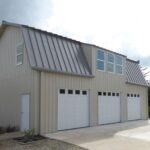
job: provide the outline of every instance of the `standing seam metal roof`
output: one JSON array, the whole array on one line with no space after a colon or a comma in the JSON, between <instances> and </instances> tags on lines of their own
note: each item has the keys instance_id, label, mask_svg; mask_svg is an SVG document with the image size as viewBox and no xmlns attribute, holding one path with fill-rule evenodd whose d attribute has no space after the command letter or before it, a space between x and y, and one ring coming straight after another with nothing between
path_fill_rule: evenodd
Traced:
<instances>
[{"instance_id":1,"label":"standing seam metal roof","mask_svg":"<svg viewBox=\"0 0 150 150\"><path fill-rule=\"evenodd\" d=\"M24 25L6 22L7 21L3 21L2 24L0 32L0 36L2 35L3 31L6 27L7 25L19 27L23 30L22 31L29 60L30 64L33 69L46 71L63 73L67 74L85 76L94 77L91 73L91 68L89 67L83 51L81 47L82 42L78 41L65 37L38 29ZM147 86L147 83L140 69L138 62L131 60L126 58L126 75L127 83L135 84L140 85ZM102 48L103 49L107 51L111 51L106 49ZM101 48L93 45L91 45L99 48ZM121 55L125 57L127 56ZM90 45L92 44L87 44Z\"/></svg>"},{"instance_id":2,"label":"standing seam metal roof","mask_svg":"<svg viewBox=\"0 0 150 150\"><path fill-rule=\"evenodd\" d=\"M127 59L126 62L126 75L127 83L137 84L140 85L147 86L147 84L144 77L142 72L140 68L138 63L136 62L131 61Z\"/></svg>"},{"instance_id":3,"label":"standing seam metal roof","mask_svg":"<svg viewBox=\"0 0 150 150\"><path fill-rule=\"evenodd\" d=\"M56 35L36 29L26 26L22 26L22 31L29 58L30 63L31 67L36 68L52 71L57 72L65 72L65 73L81 75L88 76L92 76L91 72L81 47L81 43L71 40L63 38L60 37Z\"/></svg>"}]
</instances>

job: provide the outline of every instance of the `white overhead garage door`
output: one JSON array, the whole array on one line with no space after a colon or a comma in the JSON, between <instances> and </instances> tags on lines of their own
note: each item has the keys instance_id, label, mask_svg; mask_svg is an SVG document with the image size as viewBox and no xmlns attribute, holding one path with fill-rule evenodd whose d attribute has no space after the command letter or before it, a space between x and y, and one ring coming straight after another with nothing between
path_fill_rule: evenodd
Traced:
<instances>
[{"instance_id":1,"label":"white overhead garage door","mask_svg":"<svg viewBox=\"0 0 150 150\"><path fill-rule=\"evenodd\" d=\"M89 126L89 102L88 91L80 90L69 90L61 89L59 90L58 99L58 130L62 130L76 128Z\"/></svg>"},{"instance_id":2,"label":"white overhead garage door","mask_svg":"<svg viewBox=\"0 0 150 150\"><path fill-rule=\"evenodd\" d=\"M98 110L99 124L106 124L120 122L120 93L110 92L98 92Z\"/></svg>"},{"instance_id":3,"label":"white overhead garage door","mask_svg":"<svg viewBox=\"0 0 150 150\"><path fill-rule=\"evenodd\" d=\"M128 92L127 96L128 110L128 120L136 120L141 119L141 102L140 95L138 94L132 94L134 93L130 94Z\"/></svg>"}]
</instances>

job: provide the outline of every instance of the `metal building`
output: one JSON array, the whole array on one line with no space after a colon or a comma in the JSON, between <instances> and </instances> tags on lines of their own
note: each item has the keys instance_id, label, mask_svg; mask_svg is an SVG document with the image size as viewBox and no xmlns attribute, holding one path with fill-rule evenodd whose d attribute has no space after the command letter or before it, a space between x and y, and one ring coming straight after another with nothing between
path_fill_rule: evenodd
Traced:
<instances>
[{"instance_id":1,"label":"metal building","mask_svg":"<svg viewBox=\"0 0 150 150\"><path fill-rule=\"evenodd\" d=\"M3 21L0 30L0 103L0 126L15 125L20 127L20 130L30 129L35 128L37 133L46 134L44 133L55 132L61 130L100 125L105 124L121 122L140 119L148 119L148 91L147 84L139 67L139 62L128 59L126 56L94 45L84 43L55 34L24 25L11 23Z\"/></svg>"}]
</instances>

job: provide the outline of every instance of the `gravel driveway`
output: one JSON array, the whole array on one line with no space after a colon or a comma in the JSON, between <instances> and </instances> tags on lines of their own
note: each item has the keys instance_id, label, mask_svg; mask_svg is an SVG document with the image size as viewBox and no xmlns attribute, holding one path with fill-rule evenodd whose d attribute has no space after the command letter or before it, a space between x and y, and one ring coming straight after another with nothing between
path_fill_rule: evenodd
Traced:
<instances>
[{"instance_id":1,"label":"gravel driveway","mask_svg":"<svg viewBox=\"0 0 150 150\"><path fill-rule=\"evenodd\" d=\"M24 145L20 144L13 140L4 140L0 141L0 150L87 150L78 146L57 140L49 139L45 139L43 140L35 141L35 142L28 144Z\"/></svg>"}]
</instances>

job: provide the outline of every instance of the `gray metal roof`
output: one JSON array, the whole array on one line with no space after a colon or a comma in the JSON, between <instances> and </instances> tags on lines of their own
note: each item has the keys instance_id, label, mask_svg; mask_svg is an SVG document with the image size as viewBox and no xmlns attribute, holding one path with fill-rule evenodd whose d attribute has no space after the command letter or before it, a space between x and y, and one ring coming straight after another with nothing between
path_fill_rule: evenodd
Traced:
<instances>
[{"instance_id":1,"label":"gray metal roof","mask_svg":"<svg viewBox=\"0 0 150 150\"><path fill-rule=\"evenodd\" d=\"M126 61L126 74L127 82L130 83L140 85L147 86L147 83L145 79L139 66L139 63L128 59Z\"/></svg>"},{"instance_id":2,"label":"gray metal roof","mask_svg":"<svg viewBox=\"0 0 150 150\"><path fill-rule=\"evenodd\" d=\"M76 41L66 38L50 33L33 28L26 26L22 26L23 37L24 37L26 47L29 58L30 64L32 68L45 70L50 71L66 73L78 75L89 76L91 76L91 72L85 57L80 43Z\"/></svg>"},{"instance_id":3,"label":"gray metal roof","mask_svg":"<svg viewBox=\"0 0 150 150\"><path fill-rule=\"evenodd\" d=\"M65 73L66 74L76 75L92 77L94 76L91 73L91 68L89 68L87 61L84 55L84 53L81 47L82 42L78 41L65 37L38 29L24 25L12 23L4 21L3 20L0 30L0 35L2 35L3 31L3 30L7 25L19 27L23 30L22 31L28 55L30 64L33 69L42 70L53 72ZM126 58L126 75L127 83L135 84L140 85L147 86L147 82L146 82L142 73L139 66L139 62L131 60ZM95 46L96 45L88 44L89 45ZM102 48L105 50L109 51L111 51L106 49ZM123 56L125 55L119 54Z\"/></svg>"}]
</instances>

